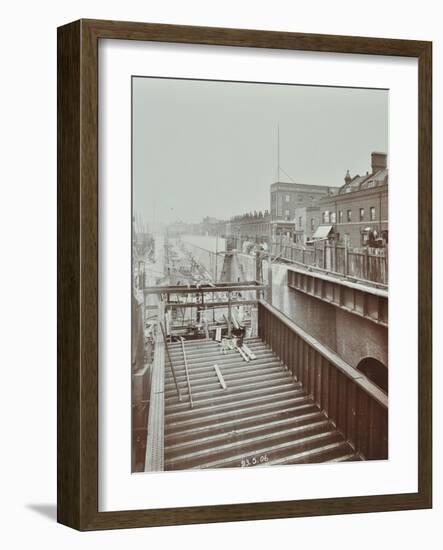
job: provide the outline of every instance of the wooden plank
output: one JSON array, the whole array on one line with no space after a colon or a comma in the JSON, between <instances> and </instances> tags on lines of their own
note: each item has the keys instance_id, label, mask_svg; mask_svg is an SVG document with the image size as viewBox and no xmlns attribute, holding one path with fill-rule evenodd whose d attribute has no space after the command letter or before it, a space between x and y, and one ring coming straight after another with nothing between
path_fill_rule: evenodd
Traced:
<instances>
[{"instance_id":1,"label":"wooden plank","mask_svg":"<svg viewBox=\"0 0 443 550\"><path fill-rule=\"evenodd\" d=\"M248 356L241 348L236 345L235 344L235 348L246 362L249 362L250 360Z\"/></svg>"},{"instance_id":2,"label":"wooden plank","mask_svg":"<svg viewBox=\"0 0 443 550\"><path fill-rule=\"evenodd\" d=\"M249 357L252 360L256 358L256 356L250 349L246 344L243 344L242 348Z\"/></svg>"},{"instance_id":3,"label":"wooden plank","mask_svg":"<svg viewBox=\"0 0 443 550\"><path fill-rule=\"evenodd\" d=\"M227 388L227 386L225 381L223 377L219 367L215 363L214 368L215 370L221 386L225 391Z\"/></svg>"},{"instance_id":4,"label":"wooden plank","mask_svg":"<svg viewBox=\"0 0 443 550\"><path fill-rule=\"evenodd\" d=\"M192 409L193 407L192 393L190 379L188 368L187 359L185 349L185 341L183 337L180 338L183 355L184 365L187 384L190 408Z\"/></svg>"},{"instance_id":5,"label":"wooden plank","mask_svg":"<svg viewBox=\"0 0 443 550\"><path fill-rule=\"evenodd\" d=\"M232 324L234 325L235 329L239 329L240 327L240 325L237 318L235 310L231 312ZM232 300L230 303L233 304Z\"/></svg>"},{"instance_id":6,"label":"wooden plank","mask_svg":"<svg viewBox=\"0 0 443 550\"><path fill-rule=\"evenodd\" d=\"M152 377L147 439L145 461L145 471L164 471L164 381L165 349L163 339L158 338L155 347Z\"/></svg>"}]
</instances>

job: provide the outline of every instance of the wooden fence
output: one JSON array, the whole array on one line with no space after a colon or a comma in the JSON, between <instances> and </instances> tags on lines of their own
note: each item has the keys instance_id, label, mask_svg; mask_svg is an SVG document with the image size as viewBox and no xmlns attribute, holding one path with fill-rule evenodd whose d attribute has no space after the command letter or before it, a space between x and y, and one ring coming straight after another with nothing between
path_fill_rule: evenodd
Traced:
<instances>
[{"instance_id":1,"label":"wooden fence","mask_svg":"<svg viewBox=\"0 0 443 550\"><path fill-rule=\"evenodd\" d=\"M388 274L388 248L347 248L341 245L327 243L323 241L308 247L302 247L286 242L272 242L271 253L289 261L295 261L307 265L324 269L330 272L387 285L389 281Z\"/></svg>"}]
</instances>

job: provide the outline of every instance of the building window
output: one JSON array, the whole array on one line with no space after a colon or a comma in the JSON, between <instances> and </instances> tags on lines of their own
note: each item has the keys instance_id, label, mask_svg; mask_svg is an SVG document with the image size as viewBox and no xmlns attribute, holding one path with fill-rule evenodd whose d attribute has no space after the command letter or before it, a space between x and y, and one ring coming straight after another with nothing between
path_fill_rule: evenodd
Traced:
<instances>
[{"instance_id":1,"label":"building window","mask_svg":"<svg viewBox=\"0 0 443 550\"><path fill-rule=\"evenodd\" d=\"M285 195L285 200L287 203L290 202L290 195Z\"/></svg>"},{"instance_id":2,"label":"building window","mask_svg":"<svg viewBox=\"0 0 443 550\"><path fill-rule=\"evenodd\" d=\"M339 223L343 223L343 211L339 211Z\"/></svg>"},{"instance_id":3,"label":"building window","mask_svg":"<svg viewBox=\"0 0 443 550\"><path fill-rule=\"evenodd\" d=\"M287 208L285 211L285 215L286 219L289 219L289 216L290 212Z\"/></svg>"},{"instance_id":4,"label":"building window","mask_svg":"<svg viewBox=\"0 0 443 550\"><path fill-rule=\"evenodd\" d=\"M311 231L314 231L315 226L315 222L314 218L311 218L310 223L311 227Z\"/></svg>"},{"instance_id":5,"label":"building window","mask_svg":"<svg viewBox=\"0 0 443 550\"><path fill-rule=\"evenodd\" d=\"M364 220L364 215L365 213L364 208L360 208L359 211L359 220L362 221Z\"/></svg>"},{"instance_id":6,"label":"building window","mask_svg":"<svg viewBox=\"0 0 443 550\"><path fill-rule=\"evenodd\" d=\"M300 215L299 220L299 228L302 229L302 218Z\"/></svg>"},{"instance_id":7,"label":"building window","mask_svg":"<svg viewBox=\"0 0 443 550\"><path fill-rule=\"evenodd\" d=\"M370 207L370 221L375 221L376 217L376 214L375 207Z\"/></svg>"},{"instance_id":8,"label":"building window","mask_svg":"<svg viewBox=\"0 0 443 550\"><path fill-rule=\"evenodd\" d=\"M347 210L347 222L351 222L352 220L352 210Z\"/></svg>"},{"instance_id":9,"label":"building window","mask_svg":"<svg viewBox=\"0 0 443 550\"><path fill-rule=\"evenodd\" d=\"M329 211L324 211L322 214L322 224L329 223L330 218L329 213Z\"/></svg>"},{"instance_id":10,"label":"building window","mask_svg":"<svg viewBox=\"0 0 443 550\"><path fill-rule=\"evenodd\" d=\"M336 214L335 212L331 212L330 217L330 221L333 225L334 224L336 223Z\"/></svg>"}]
</instances>

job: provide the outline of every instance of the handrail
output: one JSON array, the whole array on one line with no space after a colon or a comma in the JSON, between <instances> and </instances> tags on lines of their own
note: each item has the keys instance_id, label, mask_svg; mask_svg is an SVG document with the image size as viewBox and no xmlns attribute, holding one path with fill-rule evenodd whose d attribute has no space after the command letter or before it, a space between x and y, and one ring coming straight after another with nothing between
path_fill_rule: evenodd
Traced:
<instances>
[{"instance_id":1,"label":"handrail","mask_svg":"<svg viewBox=\"0 0 443 550\"><path fill-rule=\"evenodd\" d=\"M184 344L184 338L181 337L181 342L183 354L185 371L186 377L189 396L190 408L193 408L192 394L189 376L188 369L186 354Z\"/></svg>"},{"instance_id":2,"label":"handrail","mask_svg":"<svg viewBox=\"0 0 443 550\"><path fill-rule=\"evenodd\" d=\"M177 380L175 371L171 357L169 348L166 337L165 330L163 325L164 324L160 322L161 331L163 336L164 344L165 342L165 347L170 365L172 373L178 396L178 399L181 403L182 399L182 398L179 386Z\"/></svg>"}]
</instances>

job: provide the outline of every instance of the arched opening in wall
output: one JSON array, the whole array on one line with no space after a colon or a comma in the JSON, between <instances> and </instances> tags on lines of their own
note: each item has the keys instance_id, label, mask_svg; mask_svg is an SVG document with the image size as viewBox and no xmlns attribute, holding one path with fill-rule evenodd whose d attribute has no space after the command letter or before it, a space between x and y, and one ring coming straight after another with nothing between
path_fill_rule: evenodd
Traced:
<instances>
[{"instance_id":1,"label":"arched opening in wall","mask_svg":"<svg viewBox=\"0 0 443 550\"><path fill-rule=\"evenodd\" d=\"M388 392L388 369L383 363L376 359L372 357L366 357L359 362L357 369L361 372L366 376L379 387L387 394Z\"/></svg>"}]
</instances>

